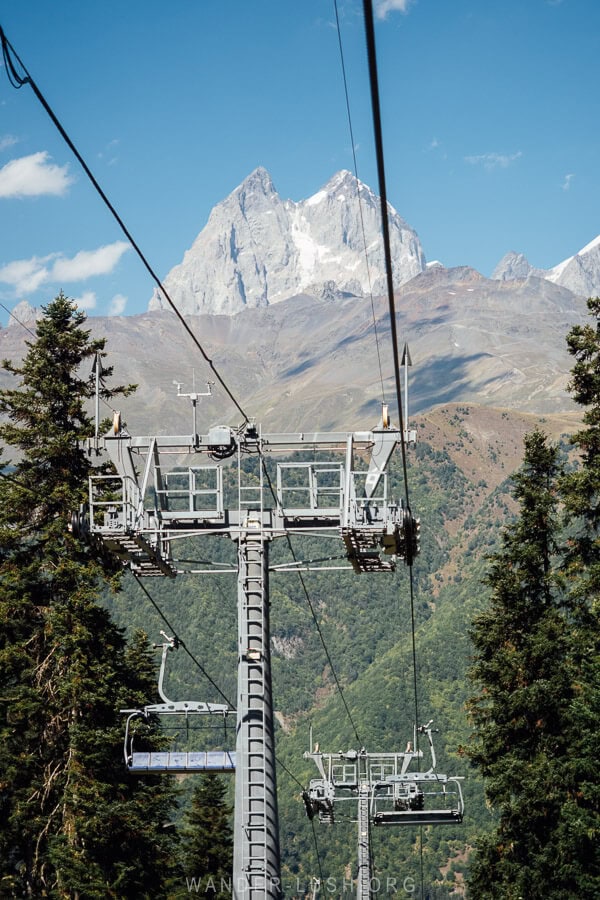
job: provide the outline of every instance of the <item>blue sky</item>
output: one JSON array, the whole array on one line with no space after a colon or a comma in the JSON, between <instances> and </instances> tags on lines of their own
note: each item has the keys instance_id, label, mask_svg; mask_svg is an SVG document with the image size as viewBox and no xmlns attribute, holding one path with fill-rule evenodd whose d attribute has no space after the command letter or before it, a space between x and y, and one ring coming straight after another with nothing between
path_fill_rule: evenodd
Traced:
<instances>
[{"instance_id":1,"label":"blue sky","mask_svg":"<svg viewBox=\"0 0 600 900\"><path fill-rule=\"evenodd\" d=\"M23 0L2 7L0 25L160 277L179 261L207 220L210 210L259 165L267 168L281 197L299 200L314 194L339 168L353 169L333 0L230 0L171 0L85 0ZM488 276L505 251L523 251L534 266L549 267L572 255L600 233L600 2L591 0L381 0L376 25L388 197L419 235L427 258L449 266L470 265ZM95 315L143 313L154 286L29 87L16 91L0 71L0 303L10 308L23 299L40 306L62 289ZM338 0L359 178L377 190L361 1Z\"/></svg>"}]
</instances>

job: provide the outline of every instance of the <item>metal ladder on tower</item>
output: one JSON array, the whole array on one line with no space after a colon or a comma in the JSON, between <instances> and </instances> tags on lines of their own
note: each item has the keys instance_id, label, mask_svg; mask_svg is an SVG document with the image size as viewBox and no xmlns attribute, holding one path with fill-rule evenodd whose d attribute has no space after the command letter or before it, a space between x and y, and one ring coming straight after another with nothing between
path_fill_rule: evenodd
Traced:
<instances>
[{"instance_id":1,"label":"metal ladder on tower","mask_svg":"<svg viewBox=\"0 0 600 900\"><path fill-rule=\"evenodd\" d=\"M357 760L358 818L358 863L356 896L357 900L371 900L372 895L371 888L371 845L370 822L370 803L371 799L370 780L367 755L364 750L359 752Z\"/></svg>"},{"instance_id":2,"label":"metal ladder on tower","mask_svg":"<svg viewBox=\"0 0 600 900\"><path fill-rule=\"evenodd\" d=\"M236 816L240 817L241 830L236 833L238 845L234 850L234 872L237 895L255 900L279 896L277 864L278 854L278 830L274 758L270 663L267 572L268 566L268 545L264 529L264 476L260 459L257 480L253 484L244 483L244 470L238 465L238 499L240 530L238 550L239 562L239 647L240 669L238 703L238 750L241 754L236 777ZM253 477L247 472L246 479Z\"/></svg>"}]
</instances>

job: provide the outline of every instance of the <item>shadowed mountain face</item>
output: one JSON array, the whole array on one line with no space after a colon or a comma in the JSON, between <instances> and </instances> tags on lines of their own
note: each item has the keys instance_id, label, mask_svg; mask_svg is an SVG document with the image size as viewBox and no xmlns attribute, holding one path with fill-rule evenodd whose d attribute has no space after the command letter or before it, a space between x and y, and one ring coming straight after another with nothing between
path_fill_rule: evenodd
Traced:
<instances>
[{"instance_id":1,"label":"shadowed mountain face","mask_svg":"<svg viewBox=\"0 0 600 900\"><path fill-rule=\"evenodd\" d=\"M543 414L574 409L566 391L572 360L566 350L565 336L572 325L587 319L585 300L551 282L532 277L525 281L490 281L469 268L449 270L437 267L420 274L396 291L397 334L401 346L408 341L413 364L409 378L409 412L420 412L441 403L468 402ZM249 417L254 417L267 430L282 430L371 427L378 419L382 390L396 418L389 310L384 299L351 298L327 300L298 296L266 308L247 309L236 316L195 316L187 319L214 365ZM190 400L176 399L175 381L183 382L182 391L202 390L214 376L175 316L168 312L154 312L128 318L89 318L92 333L107 336L108 364L114 366L115 380L140 384L136 395L123 403L123 411L131 431L184 433L192 430ZM214 385L212 396L199 400L199 428L219 422L234 424L242 418L218 383ZM0 357L19 359L28 334L16 325L0 331ZM10 383L7 375L1 375L2 384Z\"/></svg>"}]
</instances>

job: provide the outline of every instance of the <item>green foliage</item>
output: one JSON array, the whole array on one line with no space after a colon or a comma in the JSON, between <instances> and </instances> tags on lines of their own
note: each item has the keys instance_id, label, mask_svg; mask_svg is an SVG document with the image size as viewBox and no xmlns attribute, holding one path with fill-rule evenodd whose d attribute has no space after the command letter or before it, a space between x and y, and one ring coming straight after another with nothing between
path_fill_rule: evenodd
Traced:
<instances>
[{"instance_id":1,"label":"green foliage","mask_svg":"<svg viewBox=\"0 0 600 900\"><path fill-rule=\"evenodd\" d=\"M170 867L173 838L161 827L173 808L173 795L169 786L143 784L128 778L122 763L122 724L117 710L150 690L149 669L139 663L149 653L144 639L138 637L128 650L123 635L96 601L103 569L69 531L70 514L84 498L90 463L79 443L94 432L84 404L94 391L92 380L80 375L81 367L103 351L103 341L91 341L83 325L84 317L62 294L46 308L22 365L3 364L21 382L17 388L0 392L0 408L7 418L0 425L0 438L17 453L14 467L0 477L0 836L0 890L2 896L107 897L164 897L164 878ZM103 387L106 400L116 392Z\"/></svg>"},{"instance_id":2,"label":"green foliage","mask_svg":"<svg viewBox=\"0 0 600 900\"><path fill-rule=\"evenodd\" d=\"M474 897L568 896L574 884L583 896L594 896L596 815L594 724L597 720L595 594L592 564L598 549L593 532L598 483L595 472L572 468L560 477L557 454L539 431L527 438L525 466L514 481L520 513L516 522L500 535L513 516L508 481L499 485L480 468L470 477L453 460L451 444L442 450L422 441L408 456L411 507L422 520L422 552L413 569L413 594L403 569L390 576L306 572L302 583L292 574L273 574L270 585L275 709L280 728L277 733L279 796L284 875L305 884L313 877L352 878L355 855L355 824L341 816L333 829L306 821L298 787L317 774L301 756L307 745L309 722L323 749L337 750L363 744L370 750L402 749L411 734L415 716L410 625L414 616L418 719L435 718L439 771L465 776L466 817L462 827L378 829L373 837L377 877L419 882L421 867L429 896L449 896L464 879L470 847L477 842L479 852L471 881ZM152 595L177 632L229 697L235 697L237 588L232 574L152 582ZM165 623L131 579L125 579L123 594L105 596L105 603L127 627L143 624L155 638ZM222 700L182 653L172 658L169 693L178 698ZM473 650L468 629L476 617L474 674L481 691L470 703L477 731L470 753L478 771L468 771L464 748L469 730L465 709L469 692L464 673ZM189 559L236 562L232 542L214 538L189 548ZM597 362L592 329L579 336L584 345L575 351L589 362L577 374L582 396L589 396ZM305 560L324 556L322 542L294 536L294 556ZM456 448L464 458L477 452L467 427L458 433ZM317 633L313 614L326 641L344 696L342 701ZM205 746L233 746L234 733L204 734ZM578 445L588 464L596 458L593 437L584 432ZM390 493L403 496L402 467L391 464ZM558 515L558 487L570 516L567 533L561 530ZM497 474L501 443L494 443L484 460ZM224 471L228 505L235 501L236 483L231 471ZM271 560L281 563L288 552L284 542L273 542ZM301 472L291 469L289 485L302 498ZM257 459L244 463L247 479L259 482ZM454 424L463 424L469 408L457 410ZM192 806L202 820L207 814L195 797ZM481 775L485 775L490 810L485 804ZM484 554L493 554L484 577Z\"/></svg>"},{"instance_id":3,"label":"green foliage","mask_svg":"<svg viewBox=\"0 0 600 900\"><path fill-rule=\"evenodd\" d=\"M187 884L191 884L193 880L200 888L203 895L216 900L228 900L231 896L231 891L225 888L231 883L231 874L233 862L233 839L230 821L232 809L226 802L226 786L219 776L212 774L202 775L193 793L190 806L185 815L185 822L182 834L183 866Z\"/></svg>"},{"instance_id":4,"label":"green foliage","mask_svg":"<svg viewBox=\"0 0 600 900\"><path fill-rule=\"evenodd\" d=\"M309 722L314 726L314 737L324 749L338 750L356 746L357 740L332 676L300 579L294 573L272 573L270 580L272 656L276 718L282 727L277 730L278 790L285 883L295 888L321 873L340 882L354 873L356 832L347 812L332 829L307 820L298 789L318 773L302 756L307 747ZM467 625L482 601L480 560L474 556L462 573L461 582L443 582L433 601L429 575L446 566L456 541L445 529L443 510L452 508L453 522L471 518L468 535L494 534L490 519L499 516L494 503L480 516L472 508L480 489L468 482L447 455L421 443L418 460L411 454L409 475L420 474L419 484L412 481L411 504L423 520L422 552L414 567L419 706L423 722L433 717L439 731L436 740L440 771L464 776L469 770L457 752L466 739L464 671L470 650ZM370 750L402 750L412 735L414 714L409 573L401 564L395 574L357 575L352 571L305 572L302 577L362 743ZM154 579L149 586L153 598L181 638L228 696L235 698L237 584L235 574ZM426 884L440 896L448 896L459 877L458 866L441 874L449 859L464 858L464 845L489 821L479 780L471 778L465 788L469 812L465 826L424 829ZM419 829L377 829L374 836L377 876L401 884L409 875L419 885ZM132 579L125 578L123 593L105 600L124 625L143 625L155 638L165 623ZM169 656L169 696L179 699L222 700L184 653ZM344 563L343 546L337 533L325 541L293 535L295 557L306 561L332 554L334 563ZM185 558L221 560L234 547L228 539L198 539ZM233 746L235 732L228 727L227 732L206 733L204 746ZM273 563L290 559L286 541L274 542L270 552ZM391 494L402 495L402 471L397 461L391 468Z\"/></svg>"},{"instance_id":5,"label":"green foliage","mask_svg":"<svg viewBox=\"0 0 600 900\"><path fill-rule=\"evenodd\" d=\"M597 739L597 730L600 713L600 321L600 298L590 298L588 302L589 313L595 324L574 327L567 338L568 347L575 360L570 387L574 398L584 409L584 427L570 438L581 458L581 466L566 473L561 481L561 495L564 501L567 524L567 545L564 556L563 573L569 588L569 612L574 696L567 725L571 739L568 763L568 796L559 825L562 843L558 864L576 887L579 897L597 896L600 891L600 853L596 837L600 831L600 788L597 775L600 758Z\"/></svg>"},{"instance_id":6,"label":"green foliage","mask_svg":"<svg viewBox=\"0 0 600 900\"><path fill-rule=\"evenodd\" d=\"M520 506L520 517L503 532L501 549L491 556L487 580L493 591L488 608L475 619L472 635L476 658L470 674L479 691L469 703L476 736L468 754L486 778L486 793L491 804L501 812L496 835L482 841L469 880L476 897L515 896L546 897L567 887L551 864L559 849L556 843L557 824L563 799L564 779L562 771L569 747L564 721L572 695L570 680L568 626L561 609L561 594L552 565L558 528L556 483L558 475L557 452L537 430L526 437L523 468L514 478L514 495Z\"/></svg>"},{"instance_id":7,"label":"green foliage","mask_svg":"<svg viewBox=\"0 0 600 900\"><path fill-rule=\"evenodd\" d=\"M587 301L594 325L575 326L566 339L575 361L570 388L576 401L584 407L583 426L570 440L579 452L580 465L559 471L557 463L558 452L537 431L527 438L524 467L515 478L515 496L521 509L517 521L504 532L501 550L491 557L488 579L493 594L488 609L474 621L473 638L477 654L471 675L479 691L469 702L476 735L469 755L486 778L486 795L499 812L498 828L480 839L469 882L475 898L596 898L600 891L600 855L597 839L600 828L597 727L600 708L600 298ZM559 500L564 511L563 524L558 517Z\"/></svg>"}]
</instances>

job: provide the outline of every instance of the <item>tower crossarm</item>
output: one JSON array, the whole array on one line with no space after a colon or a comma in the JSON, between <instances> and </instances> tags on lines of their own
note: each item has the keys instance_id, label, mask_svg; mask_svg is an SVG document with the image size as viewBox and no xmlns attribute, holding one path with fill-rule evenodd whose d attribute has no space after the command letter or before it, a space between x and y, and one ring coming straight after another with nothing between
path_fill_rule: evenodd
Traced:
<instances>
[{"instance_id":1,"label":"tower crossarm","mask_svg":"<svg viewBox=\"0 0 600 900\"><path fill-rule=\"evenodd\" d=\"M237 540L245 526L238 508L227 503L224 485L225 461L237 455L239 465L242 457L292 454L298 451L312 451L322 456L309 462L297 460L276 462L276 490L270 482L260 503L263 531L269 537L285 536L291 530L338 531L346 549L346 555L356 573L393 571L399 558L410 564L418 548L418 523L400 501L390 495L387 468L402 436L384 414L376 427L367 431L329 432L263 433L251 422L240 430L222 425L212 427L206 434L133 436L122 429L90 442L90 451L106 451L113 465L115 474L91 476L88 510L74 514L74 529L81 533L86 529L139 575L174 575L178 568L172 557L174 538L208 534L223 534Z\"/></svg>"}]
</instances>

